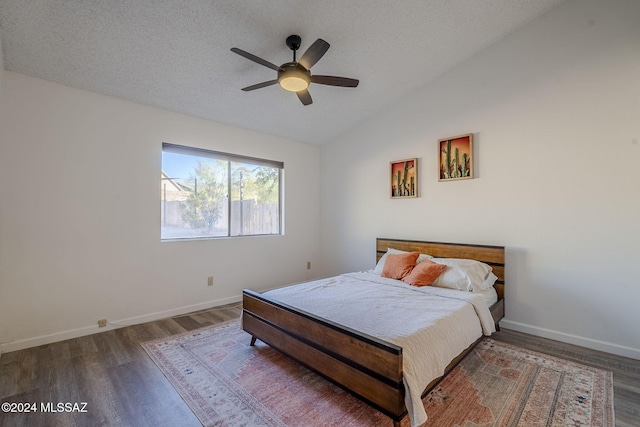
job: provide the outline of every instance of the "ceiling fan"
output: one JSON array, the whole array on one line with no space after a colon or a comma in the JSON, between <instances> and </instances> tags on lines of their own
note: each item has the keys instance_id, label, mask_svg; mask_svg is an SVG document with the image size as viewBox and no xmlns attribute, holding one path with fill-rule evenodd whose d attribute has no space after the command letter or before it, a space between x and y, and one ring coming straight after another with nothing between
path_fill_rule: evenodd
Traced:
<instances>
[{"instance_id":1,"label":"ceiling fan","mask_svg":"<svg viewBox=\"0 0 640 427\"><path fill-rule=\"evenodd\" d=\"M297 62L296 59L296 52L301 46L301 37L297 35L291 35L286 40L286 44L293 52L293 61L285 63L279 66L240 49L233 47L231 51L257 63L277 71L277 79L267 81L242 88L243 91L250 91L273 85L277 83L284 89L296 93L299 99L305 106L312 103L312 98L307 89L310 83L344 87L358 87L359 80L350 78L324 75L312 75L310 70L312 66L318 62L331 46L322 39L317 39L307 50Z\"/></svg>"}]
</instances>

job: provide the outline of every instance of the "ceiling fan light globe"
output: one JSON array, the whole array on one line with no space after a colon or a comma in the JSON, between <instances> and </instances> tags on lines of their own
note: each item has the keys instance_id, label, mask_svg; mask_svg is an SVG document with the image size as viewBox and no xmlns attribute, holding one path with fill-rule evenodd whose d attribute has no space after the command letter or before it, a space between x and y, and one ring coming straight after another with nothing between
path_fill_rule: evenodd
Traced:
<instances>
[{"instance_id":1,"label":"ceiling fan light globe","mask_svg":"<svg viewBox=\"0 0 640 427\"><path fill-rule=\"evenodd\" d=\"M282 88L288 91L294 92L298 92L307 89L310 83L310 79L306 76L302 74L292 73L283 75L279 80L279 83Z\"/></svg>"},{"instance_id":2,"label":"ceiling fan light globe","mask_svg":"<svg viewBox=\"0 0 640 427\"><path fill-rule=\"evenodd\" d=\"M286 90L292 92L299 92L307 89L311 81L311 76L309 71L297 63L295 62L291 62L282 65L280 70L278 73L278 81L281 87Z\"/></svg>"}]
</instances>

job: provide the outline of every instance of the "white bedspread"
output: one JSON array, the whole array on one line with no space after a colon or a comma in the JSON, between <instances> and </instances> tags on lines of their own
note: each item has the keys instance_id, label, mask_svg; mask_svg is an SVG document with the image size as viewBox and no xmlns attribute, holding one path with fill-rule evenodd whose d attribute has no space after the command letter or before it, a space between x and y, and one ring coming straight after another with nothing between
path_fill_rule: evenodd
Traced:
<instances>
[{"instance_id":1,"label":"white bedspread","mask_svg":"<svg viewBox=\"0 0 640 427\"><path fill-rule=\"evenodd\" d=\"M267 291L266 295L281 302L397 345L403 348L403 376L405 387L405 403L413 427L421 426L428 419L421 400L421 393L432 380L444 374L444 370L450 361L484 334L489 335L496 330L490 311L482 297L473 293L427 286L418 288L397 280L384 278L371 272L357 272Z\"/></svg>"}]
</instances>

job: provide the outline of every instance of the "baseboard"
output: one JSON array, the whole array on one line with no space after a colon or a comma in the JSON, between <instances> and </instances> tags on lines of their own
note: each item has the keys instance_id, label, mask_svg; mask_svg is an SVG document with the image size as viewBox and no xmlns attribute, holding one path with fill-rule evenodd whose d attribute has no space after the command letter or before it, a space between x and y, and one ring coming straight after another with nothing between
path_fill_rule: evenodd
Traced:
<instances>
[{"instance_id":1,"label":"baseboard","mask_svg":"<svg viewBox=\"0 0 640 427\"><path fill-rule=\"evenodd\" d=\"M640 350L629 347L587 338L538 327L503 319L500 323L501 328L508 329L533 335L587 348L634 359L640 360Z\"/></svg>"},{"instance_id":2,"label":"baseboard","mask_svg":"<svg viewBox=\"0 0 640 427\"><path fill-rule=\"evenodd\" d=\"M97 325L63 331L51 334L0 344L0 356L5 353L43 345L129 326L167 318L227 304L241 301L241 295L182 307L175 309L138 316L109 322L107 326L99 329ZM500 323L501 327L517 331L609 353L638 360L640 360L640 350L628 347L569 334L503 319Z\"/></svg>"},{"instance_id":3,"label":"baseboard","mask_svg":"<svg viewBox=\"0 0 640 427\"><path fill-rule=\"evenodd\" d=\"M51 334L0 344L0 355L10 352L80 337L133 325L149 322L185 314L207 309L214 307L241 301L241 296L236 296L182 307L165 311L151 313L119 320L109 321L106 327L100 328L96 325L58 332Z\"/></svg>"}]
</instances>

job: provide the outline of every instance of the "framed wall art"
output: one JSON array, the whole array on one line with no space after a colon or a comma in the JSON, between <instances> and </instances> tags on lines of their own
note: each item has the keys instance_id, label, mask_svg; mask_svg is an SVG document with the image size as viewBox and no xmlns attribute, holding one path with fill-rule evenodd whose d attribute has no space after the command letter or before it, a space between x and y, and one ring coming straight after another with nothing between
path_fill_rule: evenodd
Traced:
<instances>
[{"instance_id":1,"label":"framed wall art","mask_svg":"<svg viewBox=\"0 0 640 427\"><path fill-rule=\"evenodd\" d=\"M417 197L418 193L417 168L417 158L394 161L390 163L390 173L391 183L390 190L391 198L406 198Z\"/></svg>"},{"instance_id":2,"label":"framed wall art","mask_svg":"<svg viewBox=\"0 0 640 427\"><path fill-rule=\"evenodd\" d=\"M439 181L445 181L467 179L473 178L473 134L462 135L438 140L439 154Z\"/></svg>"}]
</instances>

